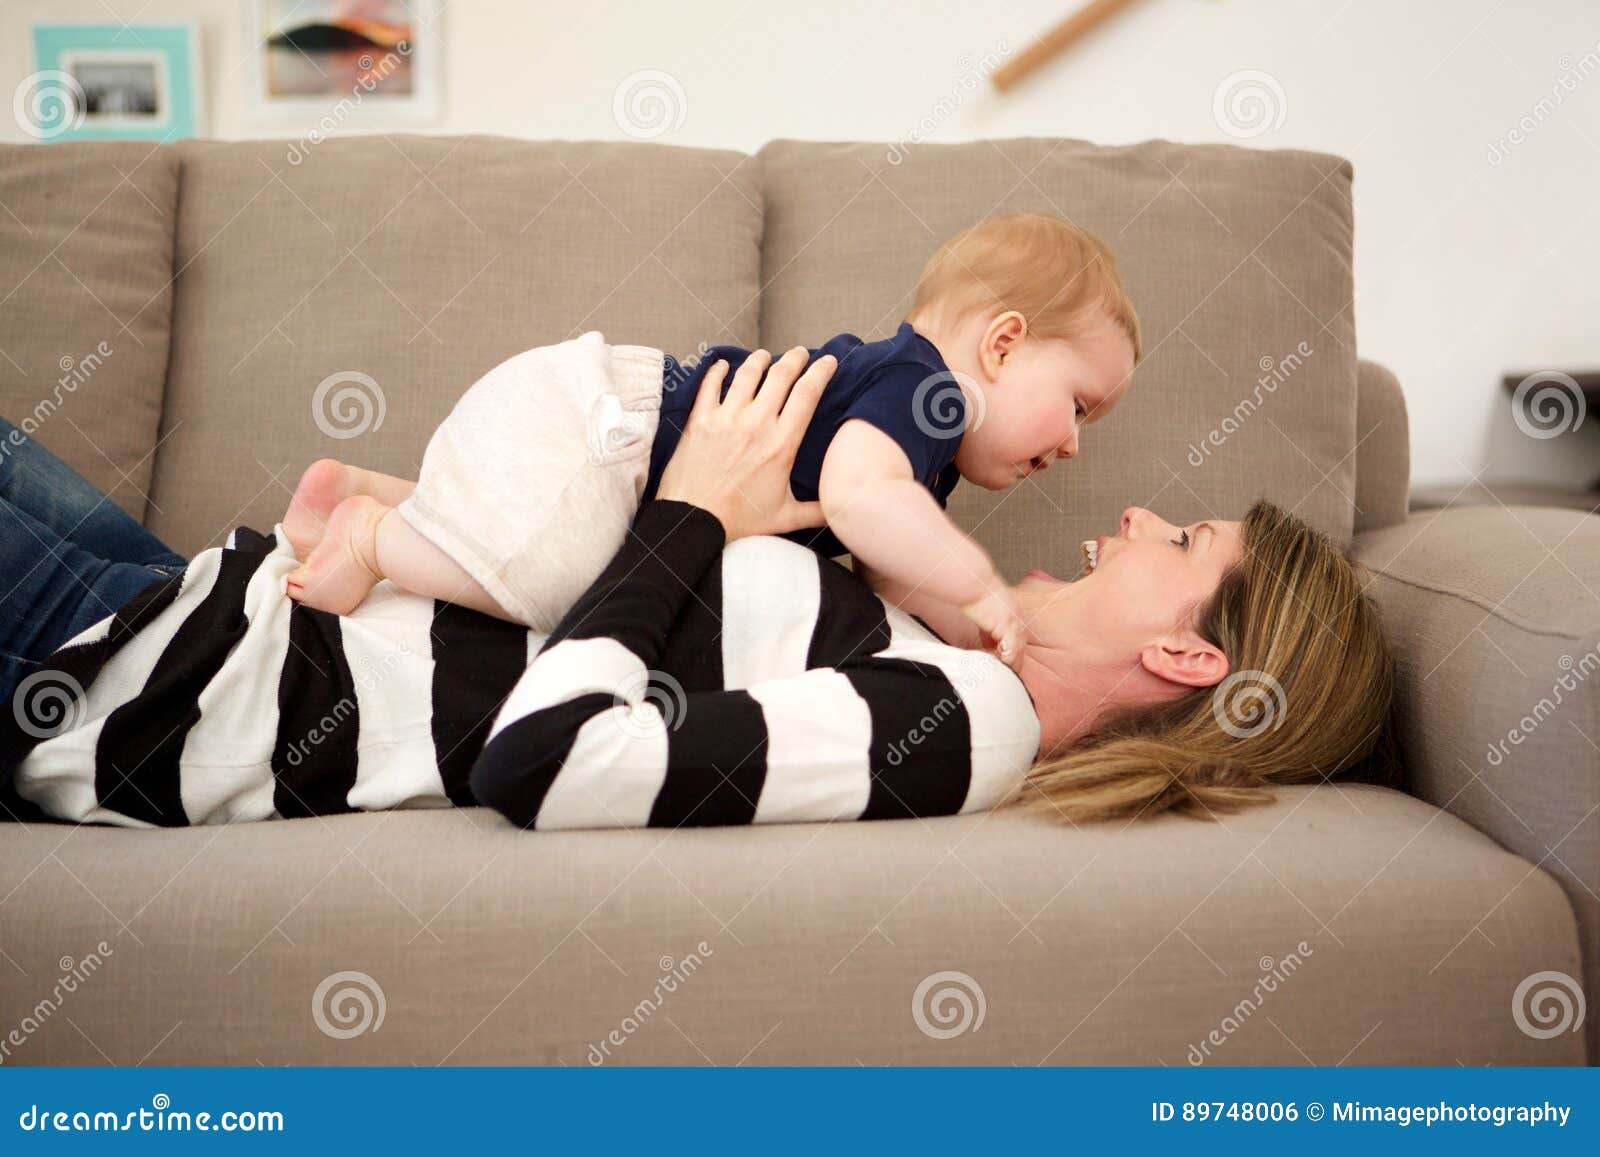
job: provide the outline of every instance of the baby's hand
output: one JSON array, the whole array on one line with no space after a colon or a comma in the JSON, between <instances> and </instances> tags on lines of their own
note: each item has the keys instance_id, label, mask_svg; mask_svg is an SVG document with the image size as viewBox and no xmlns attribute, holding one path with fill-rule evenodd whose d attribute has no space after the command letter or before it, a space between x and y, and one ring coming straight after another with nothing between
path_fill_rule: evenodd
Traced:
<instances>
[{"instance_id":1,"label":"baby's hand","mask_svg":"<svg viewBox=\"0 0 1600 1157\"><path fill-rule=\"evenodd\" d=\"M985 637L986 644L993 643L999 657L1013 669L1019 669L1025 641L1025 629L1019 607L1009 587L996 578L982 597L961 607L963 614L980 628Z\"/></svg>"}]
</instances>

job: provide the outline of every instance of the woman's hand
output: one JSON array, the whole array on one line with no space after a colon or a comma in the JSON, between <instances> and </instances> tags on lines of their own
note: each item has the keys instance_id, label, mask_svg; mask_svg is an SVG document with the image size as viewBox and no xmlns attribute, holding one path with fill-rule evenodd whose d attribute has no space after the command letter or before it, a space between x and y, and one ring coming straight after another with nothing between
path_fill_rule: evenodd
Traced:
<instances>
[{"instance_id":1,"label":"woman's hand","mask_svg":"<svg viewBox=\"0 0 1600 1157\"><path fill-rule=\"evenodd\" d=\"M807 367L808 350L796 346L774 364L766 350L753 351L736 372L725 399L721 396L728 364L719 360L705 375L681 437L658 486L657 497L692 504L713 514L723 525L728 541L752 535L779 534L825 524L820 503L796 501L790 488L790 474L798 449L823 391L838 363L827 355Z\"/></svg>"}]
</instances>

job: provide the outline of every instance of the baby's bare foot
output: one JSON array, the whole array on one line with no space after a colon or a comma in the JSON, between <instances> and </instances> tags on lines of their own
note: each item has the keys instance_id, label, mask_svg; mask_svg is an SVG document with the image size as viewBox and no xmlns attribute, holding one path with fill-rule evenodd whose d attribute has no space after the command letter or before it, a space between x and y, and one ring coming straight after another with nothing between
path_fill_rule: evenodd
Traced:
<instances>
[{"instance_id":1,"label":"baby's bare foot","mask_svg":"<svg viewBox=\"0 0 1600 1157\"><path fill-rule=\"evenodd\" d=\"M382 578L377 571L376 536L378 524L391 508L366 495L356 495L339 502L328 517L325 532L302 566L287 576L287 589L290 597L311 608L341 615L348 614L356 609Z\"/></svg>"},{"instance_id":2,"label":"baby's bare foot","mask_svg":"<svg viewBox=\"0 0 1600 1157\"><path fill-rule=\"evenodd\" d=\"M341 502L357 493L358 473L356 469L334 459L322 459L315 462L302 474L282 521L282 526L297 559L305 562L326 533L333 511Z\"/></svg>"}]
</instances>

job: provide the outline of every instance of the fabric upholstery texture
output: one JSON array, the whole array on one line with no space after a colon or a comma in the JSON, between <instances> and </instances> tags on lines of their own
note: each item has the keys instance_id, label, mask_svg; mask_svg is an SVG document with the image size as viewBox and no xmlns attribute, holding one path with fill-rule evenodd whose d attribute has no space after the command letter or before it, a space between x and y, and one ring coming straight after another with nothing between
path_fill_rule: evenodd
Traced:
<instances>
[{"instance_id":1,"label":"fabric upholstery texture","mask_svg":"<svg viewBox=\"0 0 1600 1157\"><path fill-rule=\"evenodd\" d=\"M0 151L0 199L32 233L0 211L0 401L13 421L36 401L53 365L110 333L129 338L39 435L133 510L150 488L149 525L188 552L280 517L299 469L325 454L413 477L428 435L471 380L515 352L592 330L687 357L716 342L780 348L850 330L871 339L894 331L924 260L942 238L996 210L1037 209L1070 215L1111 244L1142 317L1147 357L1129 399L1085 437L1082 455L1002 497L958 486L951 508L1013 577L1031 565L1075 573L1078 541L1137 503L1179 520L1236 514L1263 492L1356 547L1400 657L1407 790L1320 784L1215 824L1172 818L1071 828L1013 811L934 820L694 831L518 833L487 810L424 811L153 832L6 824L0 836L1 971L5 1028L47 993L61 961L109 945L104 964L6 1063L594 1063L719 1063L1121 1063L1214 1064L1574 1064L1599 1055L1598 680L1587 680L1552 713L1538 703L1600 638L1600 520L1548 511L1461 510L1406 519L1405 402L1391 373L1356 357L1352 312L1350 162L1326 154L1156 142L1105 148L1067 139L915 146L890 163L884 145L778 142L754 155L656 146L397 136L325 140L292 165L283 142L32 148ZM1588 979L1589 1029L1539 1039L1518 1028L1511 998L1525 977L1551 971ZM346 974L364 974L386 1000L380 1031L328 1033L312 1008ZM926 1001L951 984L981 991L982 1025L941 1038ZM641 1003L694 952L697 969L648 1016ZM1535 711L1542 720L1493 764L1487 752ZM1257 984L1294 954L1294 970L1262 998Z\"/></svg>"},{"instance_id":2,"label":"fabric upholstery texture","mask_svg":"<svg viewBox=\"0 0 1600 1157\"><path fill-rule=\"evenodd\" d=\"M174 151L136 143L67 144L48 147L0 146L0 413L55 453L135 517L144 520L166 375L171 322L174 236L180 164Z\"/></svg>"},{"instance_id":3,"label":"fabric upholstery texture","mask_svg":"<svg viewBox=\"0 0 1600 1157\"><path fill-rule=\"evenodd\" d=\"M327 140L291 166L283 142L183 144L184 204L177 240L176 334L150 526L182 552L218 543L239 523L266 528L281 515L300 470L318 457L332 456L414 478L428 437L470 382L514 353L600 329L612 343L651 345L682 356L715 342L749 345L756 339L761 213L754 161L738 153L615 144L548 144L479 137L445 138L395 136Z\"/></svg>"},{"instance_id":4,"label":"fabric upholstery texture","mask_svg":"<svg viewBox=\"0 0 1600 1157\"><path fill-rule=\"evenodd\" d=\"M1518 1031L1508 1012L1511 989L1535 969L1578 967L1569 909L1556 883L1455 818L1394 790L1360 786L1289 789L1278 803L1213 824L1175 817L1073 830L1013 811L938 820L662 831L523 834L485 809L309 819L215 830L68 833L42 826L8 833L8 859L44 862L0 909L7 950L35 978L106 938L115 951L64 1012L50 1019L17 1055L18 1063L591 1064L651 1064L1108 1063L1189 1065L1191 1047L1209 1064L1582 1063L1582 1040L1571 1034L1540 1042ZM383 992L382 1027L342 1039L320 1031L312 998L328 976L356 972L345 986ZM981 1026L940 1039L931 1004L914 1014L918 985L943 972L928 988L983 994ZM672 992L655 986L672 972L687 976ZM27 990L12 969L0 987ZM1485 915L1484 894L1508 899Z\"/></svg>"},{"instance_id":5,"label":"fabric upholstery texture","mask_svg":"<svg viewBox=\"0 0 1600 1157\"><path fill-rule=\"evenodd\" d=\"M1600 985L1600 719L1600 518L1569 510L1494 506L1432 511L1363 538L1358 557L1375 572L1374 589L1399 657L1401 685L1401 738L1407 757L1409 791L1465 819L1561 882L1576 914L1585 956L1590 1005ZM1600 1016L1586 1020L1591 1057L1600 1057Z\"/></svg>"},{"instance_id":6,"label":"fabric upholstery texture","mask_svg":"<svg viewBox=\"0 0 1600 1157\"><path fill-rule=\"evenodd\" d=\"M1409 426L1402 389L1394 374L1382 365L1362 359L1358 368L1358 424L1356 456L1355 527L1358 532L1384 528L1404 522L1407 516L1410 472Z\"/></svg>"}]
</instances>

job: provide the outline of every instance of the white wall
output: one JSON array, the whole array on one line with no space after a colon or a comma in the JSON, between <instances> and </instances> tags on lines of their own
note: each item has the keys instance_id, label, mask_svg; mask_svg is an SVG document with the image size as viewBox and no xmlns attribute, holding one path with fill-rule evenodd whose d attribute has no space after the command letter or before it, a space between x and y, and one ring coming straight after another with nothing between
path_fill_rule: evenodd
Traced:
<instances>
[{"instance_id":1,"label":"white wall","mask_svg":"<svg viewBox=\"0 0 1600 1157\"><path fill-rule=\"evenodd\" d=\"M1243 143L1257 147L1302 147L1348 156L1355 164L1357 328L1362 355L1387 363L1404 382L1412 417L1413 473L1416 481L1528 478L1583 482L1600 473L1600 414L1560 439L1538 440L1516 434L1499 377L1507 371L1600 366L1600 10L1593 0L1555 0L1519 5L1487 0L1226 0L1143 0L1021 89L1002 97L983 85L967 96L961 82L987 54L1013 51L1071 10L1077 0L942 0L932 3L850 0L532 3L525 0L450 0L441 19L445 45L444 114L421 132L479 131L537 138L621 138L612 100L621 79L643 68L670 73L684 90L683 123L657 140L750 150L775 137L900 140L956 92L963 103L926 138L947 142L984 136L1051 135L1122 144L1156 136L1179 141L1230 141L1213 113L1213 96L1223 78L1246 68L1269 72L1284 92L1282 124ZM247 123L242 97L248 44L242 3L196 0L0 0L0 95L11 93L29 70L29 21L195 21L201 26L211 136L299 135L306 126L266 129ZM1489 155L1521 123L1532 127L1495 164ZM378 129L361 112L341 132ZM5 116L0 135L19 139L17 124Z\"/></svg>"}]
</instances>

